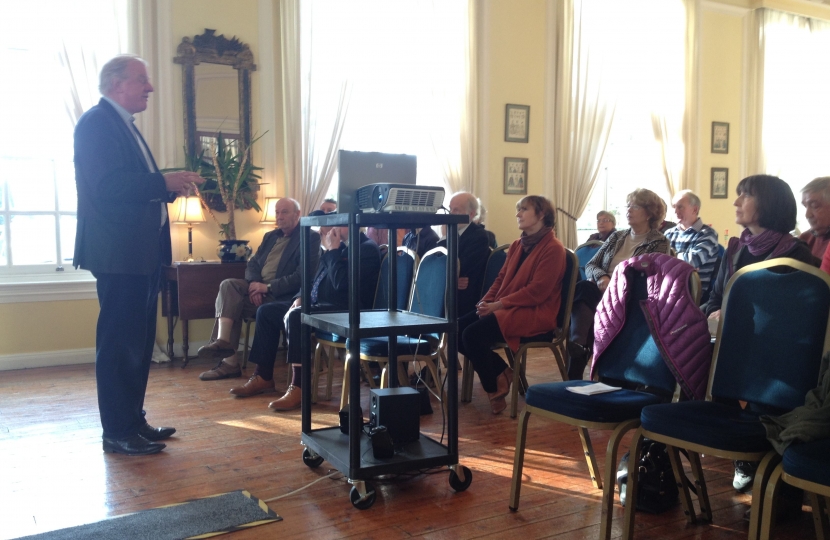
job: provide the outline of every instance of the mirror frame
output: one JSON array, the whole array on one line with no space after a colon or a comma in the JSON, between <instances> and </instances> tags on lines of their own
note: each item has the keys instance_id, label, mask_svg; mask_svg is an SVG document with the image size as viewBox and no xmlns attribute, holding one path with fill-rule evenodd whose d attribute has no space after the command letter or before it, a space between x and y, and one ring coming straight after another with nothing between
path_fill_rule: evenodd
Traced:
<instances>
[{"instance_id":1,"label":"mirror frame","mask_svg":"<svg viewBox=\"0 0 830 540\"><path fill-rule=\"evenodd\" d=\"M182 65L182 75L185 147L188 155L196 155L200 147L196 127L196 103L194 67L201 63L206 63L227 65L238 71L238 82L240 137L243 146L251 156L250 149L252 137L251 84L251 72L257 70L253 60L253 55L248 45L234 37L230 39L215 34L216 30L206 28L204 34L192 37L184 37L177 49L177 56L173 59L174 63Z\"/></svg>"}]
</instances>

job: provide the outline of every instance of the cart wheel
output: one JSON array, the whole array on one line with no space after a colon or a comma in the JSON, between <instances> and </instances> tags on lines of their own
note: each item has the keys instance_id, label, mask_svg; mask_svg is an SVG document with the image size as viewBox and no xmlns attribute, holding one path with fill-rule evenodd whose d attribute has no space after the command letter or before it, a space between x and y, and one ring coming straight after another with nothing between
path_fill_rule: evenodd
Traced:
<instances>
[{"instance_id":1,"label":"cart wheel","mask_svg":"<svg viewBox=\"0 0 830 540\"><path fill-rule=\"evenodd\" d=\"M324 460L322 456L312 456L311 452L306 448L303 452L302 457L304 464L310 468L316 468L320 466Z\"/></svg>"},{"instance_id":2,"label":"cart wheel","mask_svg":"<svg viewBox=\"0 0 830 540\"><path fill-rule=\"evenodd\" d=\"M449 477L449 483L452 488L457 492L461 492L466 490L471 484L472 480L472 474L470 469L465 466L461 466L465 478L463 482L462 482L454 470L450 470Z\"/></svg>"},{"instance_id":3,"label":"cart wheel","mask_svg":"<svg viewBox=\"0 0 830 540\"><path fill-rule=\"evenodd\" d=\"M373 485L366 483L365 487L367 494L366 498L360 501L360 495L356 487L352 486L350 493L350 498L351 502L355 508L362 510L368 509L375 503L376 497L376 493Z\"/></svg>"}]
</instances>

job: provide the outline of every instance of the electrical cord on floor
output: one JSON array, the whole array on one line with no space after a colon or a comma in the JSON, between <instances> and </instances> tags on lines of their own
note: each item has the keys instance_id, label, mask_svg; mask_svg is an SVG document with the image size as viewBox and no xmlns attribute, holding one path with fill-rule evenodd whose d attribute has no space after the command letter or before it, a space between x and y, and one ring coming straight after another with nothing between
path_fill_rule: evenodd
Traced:
<instances>
[{"instance_id":1,"label":"electrical cord on floor","mask_svg":"<svg viewBox=\"0 0 830 540\"><path fill-rule=\"evenodd\" d=\"M285 494L271 498L263 500L263 502L267 503L282 499L298 493L325 479L331 478L336 475L341 474L339 471L335 471L327 475L319 478L300 488Z\"/></svg>"}]
</instances>

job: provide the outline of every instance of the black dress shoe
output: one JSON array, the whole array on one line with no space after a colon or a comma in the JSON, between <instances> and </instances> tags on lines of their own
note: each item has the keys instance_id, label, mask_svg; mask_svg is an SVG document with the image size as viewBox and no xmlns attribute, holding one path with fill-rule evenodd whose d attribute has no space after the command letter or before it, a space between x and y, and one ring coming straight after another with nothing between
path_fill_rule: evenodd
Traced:
<instances>
[{"instance_id":1,"label":"black dress shoe","mask_svg":"<svg viewBox=\"0 0 830 540\"><path fill-rule=\"evenodd\" d=\"M159 452L167 446L162 443L158 443L149 441L140 435L137 434L127 438L118 440L115 439L103 438L103 449L105 452L125 454L131 456L145 455L154 454Z\"/></svg>"},{"instance_id":2,"label":"black dress shoe","mask_svg":"<svg viewBox=\"0 0 830 540\"><path fill-rule=\"evenodd\" d=\"M164 427L154 428L146 423L139 429L138 434L149 441L157 441L166 439L173 435L176 431L176 429L172 427Z\"/></svg>"}]
</instances>

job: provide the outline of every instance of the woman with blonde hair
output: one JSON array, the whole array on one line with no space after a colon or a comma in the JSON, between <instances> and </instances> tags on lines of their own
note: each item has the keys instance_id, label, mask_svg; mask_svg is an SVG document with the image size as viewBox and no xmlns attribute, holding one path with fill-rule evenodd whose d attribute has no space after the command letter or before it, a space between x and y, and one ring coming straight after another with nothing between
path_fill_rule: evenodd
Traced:
<instances>
[{"instance_id":1,"label":"woman with blonde hair","mask_svg":"<svg viewBox=\"0 0 830 540\"><path fill-rule=\"evenodd\" d=\"M630 228L617 231L611 234L585 268L587 279L578 283L576 289L571 319L570 338L568 344L569 356L568 375L569 379L581 379L593 344L593 321L597 306L611 279L611 275L618 264L634 256L654 252L669 253L669 242L660 231L666 212L666 205L657 194L647 189L636 189L627 196L626 217Z\"/></svg>"}]
</instances>

